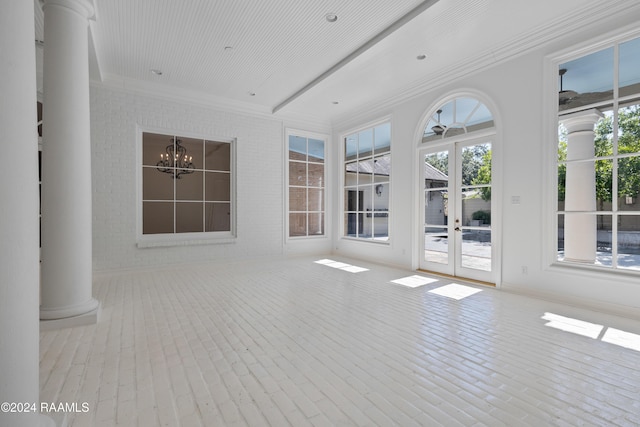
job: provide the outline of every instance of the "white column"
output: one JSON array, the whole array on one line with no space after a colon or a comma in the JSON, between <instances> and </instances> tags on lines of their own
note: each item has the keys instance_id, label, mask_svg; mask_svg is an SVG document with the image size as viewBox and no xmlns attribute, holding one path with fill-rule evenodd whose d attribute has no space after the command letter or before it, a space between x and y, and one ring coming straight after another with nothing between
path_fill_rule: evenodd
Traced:
<instances>
[{"instance_id":1,"label":"white column","mask_svg":"<svg viewBox=\"0 0 640 427\"><path fill-rule=\"evenodd\" d=\"M593 161L570 163L576 161L593 158L595 153L594 136L594 126L603 115L599 110L591 109L561 117L561 122L567 130L567 152L565 210L566 211L564 232L565 260L574 262L591 263L595 262L597 246L597 215L580 213L581 212L592 212L596 211L595 166Z\"/></svg>"},{"instance_id":2,"label":"white column","mask_svg":"<svg viewBox=\"0 0 640 427\"><path fill-rule=\"evenodd\" d=\"M92 4L87 0L44 0L44 48L42 186L42 281L40 315L41 320L87 318L86 323L95 322L99 304L92 296L92 216L89 83L88 46L88 20L94 15Z\"/></svg>"},{"instance_id":3,"label":"white column","mask_svg":"<svg viewBox=\"0 0 640 427\"><path fill-rule=\"evenodd\" d=\"M39 335L38 312L39 261L38 188L36 113L36 76L34 28L34 1L2 2L0 9L0 86L0 127L2 134L0 145L3 161L0 170L0 402L24 402L34 403L39 411ZM52 420L34 412L12 413L1 410L0 415L0 426L26 427L52 424Z\"/></svg>"}]
</instances>

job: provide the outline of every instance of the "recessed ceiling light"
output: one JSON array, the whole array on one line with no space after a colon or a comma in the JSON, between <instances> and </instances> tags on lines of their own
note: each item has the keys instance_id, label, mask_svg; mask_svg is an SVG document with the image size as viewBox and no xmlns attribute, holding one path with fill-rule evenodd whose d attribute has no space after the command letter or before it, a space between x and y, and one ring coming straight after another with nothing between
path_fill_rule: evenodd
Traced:
<instances>
[{"instance_id":1,"label":"recessed ceiling light","mask_svg":"<svg viewBox=\"0 0 640 427\"><path fill-rule=\"evenodd\" d=\"M254 96L257 94L254 92L250 92L252 91L248 92L248 95L253 97Z\"/></svg>"},{"instance_id":2,"label":"recessed ceiling light","mask_svg":"<svg viewBox=\"0 0 640 427\"><path fill-rule=\"evenodd\" d=\"M327 22L333 23L337 21L338 17L337 14L333 13L329 13L325 15L325 20L326 18Z\"/></svg>"},{"instance_id":3,"label":"recessed ceiling light","mask_svg":"<svg viewBox=\"0 0 640 427\"><path fill-rule=\"evenodd\" d=\"M337 105L339 104L339 101L332 101L332 104Z\"/></svg>"},{"instance_id":4,"label":"recessed ceiling light","mask_svg":"<svg viewBox=\"0 0 640 427\"><path fill-rule=\"evenodd\" d=\"M417 58L416 56L417 60L422 60L426 59L426 55L422 54L418 55Z\"/></svg>"},{"instance_id":5,"label":"recessed ceiling light","mask_svg":"<svg viewBox=\"0 0 640 427\"><path fill-rule=\"evenodd\" d=\"M157 69L152 69L150 70L152 74L160 76L164 73L161 70Z\"/></svg>"}]
</instances>

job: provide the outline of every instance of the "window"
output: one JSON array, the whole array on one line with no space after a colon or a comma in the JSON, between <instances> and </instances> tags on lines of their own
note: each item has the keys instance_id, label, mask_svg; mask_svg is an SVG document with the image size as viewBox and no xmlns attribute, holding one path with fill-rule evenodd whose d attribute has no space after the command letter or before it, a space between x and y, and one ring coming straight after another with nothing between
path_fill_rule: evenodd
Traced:
<instances>
[{"instance_id":1,"label":"window","mask_svg":"<svg viewBox=\"0 0 640 427\"><path fill-rule=\"evenodd\" d=\"M612 43L607 47L596 52L560 63L558 67L558 119L557 174L557 260L566 263L593 265L610 269L640 270L640 204L638 199L640 188L640 37L632 40Z\"/></svg>"},{"instance_id":2,"label":"window","mask_svg":"<svg viewBox=\"0 0 640 427\"><path fill-rule=\"evenodd\" d=\"M437 109L431 117L424 130L422 142L424 143L441 140L445 138L450 138L462 134L474 132L485 129L491 129L494 125L493 117L486 105L474 98L464 97L459 97L448 102Z\"/></svg>"},{"instance_id":3,"label":"window","mask_svg":"<svg viewBox=\"0 0 640 427\"><path fill-rule=\"evenodd\" d=\"M293 134L288 134L288 186L289 190L288 203L288 223L289 237L325 236L325 139L310 137Z\"/></svg>"},{"instance_id":4,"label":"window","mask_svg":"<svg viewBox=\"0 0 640 427\"><path fill-rule=\"evenodd\" d=\"M389 238L389 217L391 158L391 128L389 122L348 135L344 139L344 236L361 239L386 242Z\"/></svg>"},{"instance_id":5,"label":"window","mask_svg":"<svg viewBox=\"0 0 640 427\"><path fill-rule=\"evenodd\" d=\"M232 172L232 141L219 141L143 132L142 137L142 235L173 235L180 234L185 236L189 233L210 233L207 235L231 235L233 225Z\"/></svg>"}]
</instances>

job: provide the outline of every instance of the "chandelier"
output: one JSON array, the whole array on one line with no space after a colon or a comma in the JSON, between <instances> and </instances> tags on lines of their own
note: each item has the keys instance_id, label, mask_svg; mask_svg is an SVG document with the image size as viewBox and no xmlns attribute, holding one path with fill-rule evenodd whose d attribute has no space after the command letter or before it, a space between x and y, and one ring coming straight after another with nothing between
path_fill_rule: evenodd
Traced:
<instances>
[{"instance_id":1,"label":"chandelier","mask_svg":"<svg viewBox=\"0 0 640 427\"><path fill-rule=\"evenodd\" d=\"M174 179L181 179L181 175L190 174L194 172L194 166L192 162L192 156L187 156L187 149L181 145L182 141L176 138L174 146L173 140L166 148L166 154L161 154L161 159L156 165L158 171L170 174L172 175Z\"/></svg>"}]
</instances>

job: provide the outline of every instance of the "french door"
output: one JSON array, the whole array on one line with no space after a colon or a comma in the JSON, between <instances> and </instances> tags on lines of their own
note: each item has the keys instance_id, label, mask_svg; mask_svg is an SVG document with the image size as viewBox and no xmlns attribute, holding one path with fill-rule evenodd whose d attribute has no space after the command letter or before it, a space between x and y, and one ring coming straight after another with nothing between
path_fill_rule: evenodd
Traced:
<instances>
[{"instance_id":1,"label":"french door","mask_svg":"<svg viewBox=\"0 0 640 427\"><path fill-rule=\"evenodd\" d=\"M423 226L420 239L419 264L420 269L489 282L493 282L493 237L491 221L492 204L491 199L491 173L492 169L491 154L491 138L453 142L420 151L420 186L422 193L421 222Z\"/></svg>"}]
</instances>

